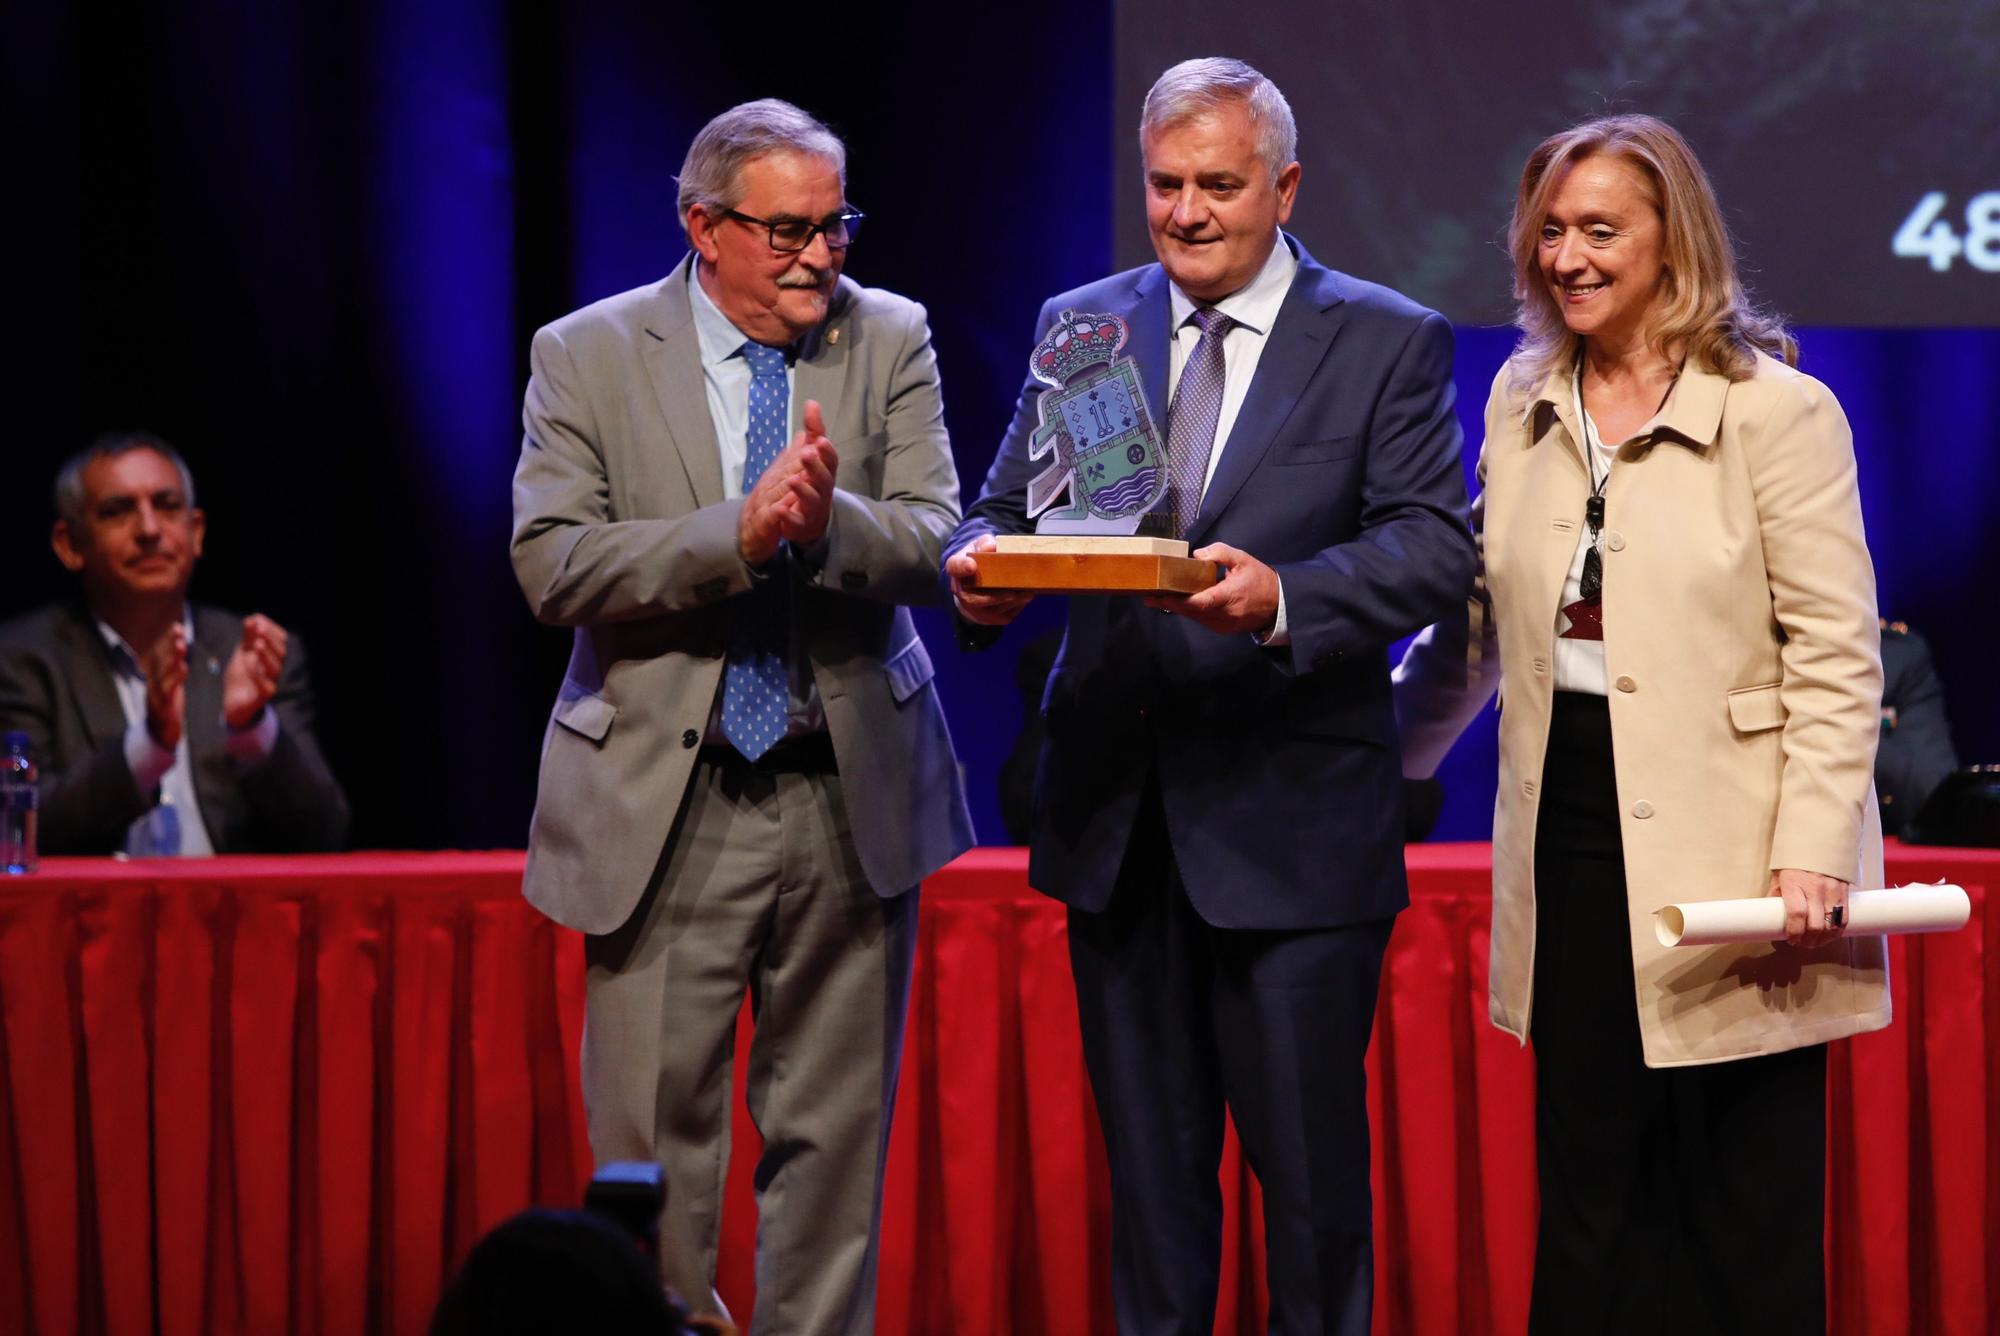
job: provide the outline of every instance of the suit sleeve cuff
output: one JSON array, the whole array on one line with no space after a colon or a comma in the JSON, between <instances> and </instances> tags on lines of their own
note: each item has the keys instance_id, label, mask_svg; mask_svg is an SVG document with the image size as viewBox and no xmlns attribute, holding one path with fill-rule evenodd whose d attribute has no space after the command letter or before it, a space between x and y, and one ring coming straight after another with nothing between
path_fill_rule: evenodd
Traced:
<instances>
[{"instance_id":1,"label":"suit sleeve cuff","mask_svg":"<svg viewBox=\"0 0 2000 1336\"><path fill-rule=\"evenodd\" d=\"M239 731L225 728L225 750L230 757L246 768L254 767L269 758L275 748L279 730L279 724L276 712L267 705L250 727Z\"/></svg>"},{"instance_id":2,"label":"suit sleeve cuff","mask_svg":"<svg viewBox=\"0 0 2000 1336\"><path fill-rule=\"evenodd\" d=\"M162 778L175 761L174 752L161 746L151 735L145 719L142 717L129 723L124 738L124 755L137 789L142 795L151 794L158 788Z\"/></svg>"},{"instance_id":3,"label":"suit sleeve cuff","mask_svg":"<svg viewBox=\"0 0 2000 1336\"><path fill-rule=\"evenodd\" d=\"M1278 582L1279 588L1277 610L1272 628L1267 634L1253 635L1253 640L1260 646L1274 648L1289 646L1291 642L1289 631L1283 582L1281 577Z\"/></svg>"}]
</instances>

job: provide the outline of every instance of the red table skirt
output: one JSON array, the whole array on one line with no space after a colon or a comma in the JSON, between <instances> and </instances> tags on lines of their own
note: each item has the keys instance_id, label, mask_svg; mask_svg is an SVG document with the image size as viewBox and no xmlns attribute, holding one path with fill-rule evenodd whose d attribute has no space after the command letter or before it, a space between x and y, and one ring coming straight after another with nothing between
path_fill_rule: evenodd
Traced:
<instances>
[{"instance_id":1,"label":"red table skirt","mask_svg":"<svg viewBox=\"0 0 2000 1336\"><path fill-rule=\"evenodd\" d=\"M575 1072L582 1006L581 943L519 900L519 854L213 860L172 864L50 859L41 875L0 883L0 1333L420 1333L447 1272L482 1231L526 1204L575 1204L590 1170ZM1108 1186L1076 1028L1061 909L1026 890L1020 851L979 850L929 881L886 1189L878 1328L883 1334L1108 1331ZM1955 880L1972 894L1975 921L1961 933L1894 941L1895 1026L1834 1047L1830 1064L1828 1237L1834 1331L1989 1332L2000 1266L2000 1132L1991 1121L2000 1017L1990 886L2000 875L2000 852L1891 848L1892 880ZM1531 1056L1485 1021L1487 849L1471 845L1412 848L1412 905L1395 928L1369 1067L1377 1222L1377 1332L1518 1332L1524 1325L1535 1216ZM1263 1273L1257 1189L1231 1139L1225 1151L1223 1288L1217 1332L1262 1331ZM720 1287L742 1320L751 1306L754 1134L739 1106Z\"/></svg>"}]
</instances>

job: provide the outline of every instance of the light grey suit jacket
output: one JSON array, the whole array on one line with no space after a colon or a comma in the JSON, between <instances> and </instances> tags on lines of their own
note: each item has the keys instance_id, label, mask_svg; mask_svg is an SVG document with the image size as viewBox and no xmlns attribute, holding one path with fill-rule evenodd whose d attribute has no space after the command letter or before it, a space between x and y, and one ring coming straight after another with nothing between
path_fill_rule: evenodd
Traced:
<instances>
[{"instance_id":1,"label":"light grey suit jacket","mask_svg":"<svg viewBox=\"0 0 2000 1336\"><path fill-rule=\"evenodd\" d=\"M525 884L527 898L554 919L588 933L608 933L626 919L665 864L662 854L691 774L723 671L732 601L758 578L736 549L740 502L725 500L720 456L707 405L684 263L660 283L602 300L539 330L533 341L523 449L514 480L513 568L538 620L576 628L572 657L545 736ZM817 399L839 456L833 512L822 560L789 559L793 615L827 719L858 856L873 888L884 896L905 892L972 843L972 827L928 655L903 604L938 602L940 547L960 514L927 318L917 303L841 279L823 326L805 340L795 368L794 402Z\"/></svg>"}]
</instances>

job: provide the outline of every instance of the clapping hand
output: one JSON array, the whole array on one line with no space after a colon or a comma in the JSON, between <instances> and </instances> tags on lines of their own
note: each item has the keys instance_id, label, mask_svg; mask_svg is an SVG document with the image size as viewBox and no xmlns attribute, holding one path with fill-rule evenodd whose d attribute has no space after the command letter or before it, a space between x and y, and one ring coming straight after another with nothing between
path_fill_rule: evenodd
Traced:
<instances>
[{"instance_id":1,"label":"clapping hand","mask_svg":"<svg viewBox=\"0 0 2000 1336\"><path fill-rule=\"evenodd\" d=\"M253 614L245 619L241 641L231 656L224 672L223 691L223 713L226 726L233 731L241 731L252 726L276 692L286 653L287 635L284 629L263 614Z\"/></svg>"},{"instance_id":2,"label":"clapping hand","mask_svg":"<svg viewBox=\"0 0 2000 1336\"><path fill-rule=\"evenodd\" d=\"M147 728L154 741L165 750L174 751L179 745L185 726L185 685L188 673L188 634L185 624L176 621L168 634L156 642L141 664L146 680Z\"/></svg>"},{"instance_id":3,"label":"clapping hand","mask_svg":"<svg viewBox=\"0 0 2000 1336\"><path fill-rule=\"evenodd\" d=\"M808 399L804 409L804 427L756 481L744 499L738 533L739 552L748 564L758 567L773 559L782 540L809 547L823 539L830 520L838 453L825 432L820 403Z\"/></svg>"}]
</instances>

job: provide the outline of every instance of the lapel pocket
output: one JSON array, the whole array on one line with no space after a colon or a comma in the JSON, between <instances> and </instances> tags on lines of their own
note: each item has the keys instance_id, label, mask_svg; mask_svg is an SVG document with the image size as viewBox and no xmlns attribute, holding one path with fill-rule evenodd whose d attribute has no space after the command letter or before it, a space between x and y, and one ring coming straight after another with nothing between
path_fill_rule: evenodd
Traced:
<instances>
[{"instance_id":1,"label":"lapel pocket","mask_svg":"<svg viewBox=\"0 0 2000 1336\"><path fill-rule=\"evenodd\" d=\"M1748 734L1782 726L1786 722L1787 713L1780 698L1781 683L1773 683L1729 691L1727 701L1732 724L1737 732Z\"/></svg>"},{"instance_id":2,"label":"lapel pocket","mask_svg":"<svg viewBox=\"0 0 2000 1336\"><path fill-rule=\"evenodd\" d=\"M932 661L921 638L914 638L886 661L884 667L894 699L899 705L904 703L931 679L934 673Z\"/></svg>"},{"instance_id":3,"label":"lapel pocket","mask_svg":"<svg viewBox=\"0 0 2000 1336\"><path fill-rule=\"evenodd\" d=\"M1315 440L1281 443L1275 446L1271 458L1273 463L1280 466L1290 466L1322 463L1349 457L1359 452L1361 439L1358 433Z\"/></svg>"},{"instance_id":4,"label":"lapel pocket","mask_svg":"<svg viewBox=\"0 0 2000 1336\"><path fill-rule=\"evenodd\" d=\"M617 712L617 707L601 696L566 679L553 712L555 721L567 729L595 743L602 743Z\"/></svg>"}]
</instances>

